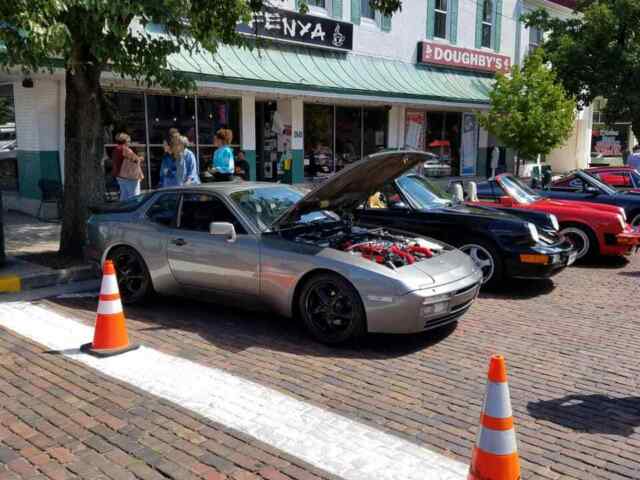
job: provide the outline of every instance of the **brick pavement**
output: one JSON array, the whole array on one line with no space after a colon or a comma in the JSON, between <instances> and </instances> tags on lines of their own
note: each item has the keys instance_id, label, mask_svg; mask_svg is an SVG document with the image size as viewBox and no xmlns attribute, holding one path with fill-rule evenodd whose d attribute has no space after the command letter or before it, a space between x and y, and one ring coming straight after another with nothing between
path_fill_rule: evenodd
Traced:
<instances>
[{"instance_id":1,"label":"brick pavement","mask_svg":"<svg viewBox=\"0 0 640 480\"><path fill-rule=\"evenodd\" d=\"M67 479L110 480L225 480L333 480L332 476L257 441L207 420L189 411L139 391L133 386L115 381L58 354L43 351L42 347L0 328L0 480L63 480Z\"/></svg>"},{"instance_id":2,"label":"brick pavement","mask_svg":"<svg viewBox=\"0 0 640 480\"><path fill-rule=\"evenodd\" d=\"M640 368L640 324L637 305L640 292L640 256L625 265L615 260L606 260L595 266L570 268L550 282L514 282L502 292L482 295L457 328L434 334L406 337L372 336L351 347L332 349L316 344L308 338L298 325L261 313L247 313L204 304L187 304L178 299L158 299L152 304L126 310L133 339L155 348L237 374L367 423L440 452L445 452L467 462L476 432L488 356L497 351L507 356L513 405L525 478L566 479L640 479L640 395L638 391ZM95 311L95 299L67 299L53 301L48 304L91 322Z\"/></svg>"}]
</instances>

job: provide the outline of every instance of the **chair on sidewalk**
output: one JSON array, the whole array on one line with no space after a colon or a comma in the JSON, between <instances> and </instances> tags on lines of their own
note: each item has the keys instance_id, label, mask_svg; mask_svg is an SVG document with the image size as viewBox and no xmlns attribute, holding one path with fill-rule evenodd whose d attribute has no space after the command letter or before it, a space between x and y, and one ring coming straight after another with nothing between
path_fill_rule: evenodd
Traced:
<instances>
[{"instance_id":1,"label":"chair on sidewalk","mask_svg":"<svg viewBox=\"0 0 640 480\"><path fill-rule=\"evenodd\" d=\"M44 204L48 204L55 203L57 207L57 219L62 218L62 196L63 194L61 181L46 179L42 179L37 183L41 193L41 200L37 215L37 219L44 220L41 215Z\"/></svg>"}]
</instances>

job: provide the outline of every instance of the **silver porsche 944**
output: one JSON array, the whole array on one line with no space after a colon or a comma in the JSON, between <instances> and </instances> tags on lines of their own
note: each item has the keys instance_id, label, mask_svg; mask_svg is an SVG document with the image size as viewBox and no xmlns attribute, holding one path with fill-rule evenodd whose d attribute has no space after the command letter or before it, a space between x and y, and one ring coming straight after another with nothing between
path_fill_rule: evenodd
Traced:
<instances>
[{"instance_id":1,"label":"silver porsche 944","mask_svg":"<svg viewBox=\"0 0 640 480\"><path fill-rule=\"evenodd\" d=\"M139 302L151 293L188 296L244 306L265 307L285 316L301 318L309 332L322 343L339 343L367 332L414 333L442 326L455 321L467 311L478 293L482 274L469 257L454 248L432 239L381 228L364 228L353 223L353 212L387 182L426 160L426 154L401 150L374 154L346 168L306 195L298 189L284 184L242 182L226 182L159 190L141 195L128 202L94 208L88 223L88 257L99 263L111 258L115 264L122 297L126 303Z\"/></svg>"}]
</instances>

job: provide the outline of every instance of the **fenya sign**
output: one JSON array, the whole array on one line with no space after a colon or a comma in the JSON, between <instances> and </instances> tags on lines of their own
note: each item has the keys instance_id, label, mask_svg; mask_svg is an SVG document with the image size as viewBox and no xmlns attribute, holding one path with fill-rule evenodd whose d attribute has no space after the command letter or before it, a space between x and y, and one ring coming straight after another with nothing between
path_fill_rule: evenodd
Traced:
<instances>
[{"instance_id":1,"label":"fenya sign","mask_svg":"<svg viewBox=\"0 0 640 480\"><path fill-rule=\"evenodd\" d=\"M254 13L252 20L247 23L239 23L236 28L239 33L267 38L280 41L297 43L320 48L349 51L353 49L353 24L338 21L328 18L305 15L292 11L269 7L265 7L262 11Z\"/></svg>"},{"instance_id":2,"label":"fenya sign","mask_svg":"<svg viewBox=\"0 0 640 480\"><path fill-rule=\"evenodd\" d=\"M490 73L501 72L508 72L511 67L511 61L510 57L486 51L461 48L433 42L421 41L418 46L418 63L444 66Z\"/></svg>"}]
</instances>

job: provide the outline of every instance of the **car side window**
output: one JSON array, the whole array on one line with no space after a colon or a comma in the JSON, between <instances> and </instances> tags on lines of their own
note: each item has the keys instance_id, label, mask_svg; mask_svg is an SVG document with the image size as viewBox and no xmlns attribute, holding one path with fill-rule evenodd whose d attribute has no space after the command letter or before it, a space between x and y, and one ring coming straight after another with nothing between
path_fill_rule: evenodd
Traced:
<instances>
[{"instance_id":1,"label":"car side window","mask_svg":"<svg viewBox=\"0 0 640 480\"><path fill-rule=\"evenodd\" d=\"M233 224L237 234L246 234L246 230L238 220L231 210L225 205L223 201L213 195L205 194L194 194L183 194L179 229L203 232L209 232L209 224L215 222L227 222Z\"/></svg>"},{"instance_id":2,"label":"car side window","mask_svg":"<svg viewBox=\"0 0 640 480\"><path fill-rule=\"evenodd\" d=\"M577 178L572 178L568 183L568 187L575 190L583 190L585 186L583 181L581 179Z\"/></svg>"},{"instance_id":3,"label":"car side window","mask_svg":"<svg viewBox=\"0 0 640 480\"><path fill-rule=\"evenodd\" d=\"M166 226L172 226L175 217L178 201L178 195L175 193L168 193L160 196L149 208L146 214L150 221Z\"/></svg>"}]
</instances>

